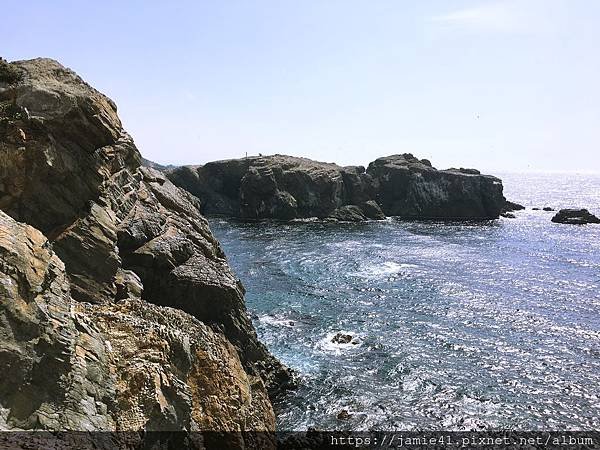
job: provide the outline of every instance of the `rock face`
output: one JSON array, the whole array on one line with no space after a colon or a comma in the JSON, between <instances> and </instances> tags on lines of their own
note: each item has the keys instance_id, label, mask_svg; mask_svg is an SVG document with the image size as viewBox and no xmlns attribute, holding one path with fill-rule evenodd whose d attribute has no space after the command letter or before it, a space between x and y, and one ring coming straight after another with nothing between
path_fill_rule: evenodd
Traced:
<instances>
[{"instance_id":1,"label":"rock face","mask_svg":"<svg viewBox=\"0 0 600 450\"><path fill-rule=\"evenodd\" d=\"M498 217L506 201L503 196L501 180L495 177L481 174L476 169L459 169L437 170L426 160L419 160L408 153L378 159L369 165L367 173L373 177L377 200L386 214L406 218L451 219L490 219Z\"/></svg>"},{"instance_id":2,"label":"rock face","mask_svg":"<svg viewBox=\"0 0 600 450\"><path fill-rule=\"evenodd\" d=\"M595 224L600 223L600 218L599 218L592 214L586 209L561 209L551 220L556 223L573 224L577 225L586 224Z\"/></svg>"},{"instance_id":3,"label":"rock face","mask_svg":"<svg viewBox=\"0 0 600 450\"><path fill-rule=\"evenodd\" d=\"M364 172L364 168L342 168L334 164L322 163L303 158L276 155L268 157L251 157L243 159L212 162L200 167L181 167L167 171L167 177L177 185L189 191L200 199L203 212L209 214L220 214L251 219L263 219L272 218L284 220L313 217L326 218L348 217L353 221L355 213L364 218L378 215L378 206L371 204L363 208L364 204L371 197L362 193ZM335 211L347 205L354 205L352 212L346 210Z\"/></svg>"},{"instance_id":4,"label":"rock face","mask_svg":"<svg viewBox=\"0 0 600 450\"><path fill-rule=\"evenodd\" d=\"M235 277L200 211L197 198L171 184L160 172L140 165L141 157L130 136L122 128L114 103L57 62L45 59L0 64L0 209L5 212L0 219L0 274L3 278L0 315L0 371L13 371L10 384L0 382L0 429L95 430L265 430L274 428L274 415L269 399L292 382L291 372L273 358L258 340L244 306L244 288ZM21 381L21 388L15 390L14 379Z\"/></svg>"},{"instance_id":5,"label":"rock face","mask_svg":"<svg viewBox=\"0 0 600 450\"><path fill-rule=\"evenodd\" d=\"M167 176L174 184L187 190L200 199L202 211L208 214L220 214L248 219L275 219L286 220L314 217L345 221L356 221L368 219L382 219L387 215L410 219L470 219L481 220L497 218L505 205L501 181L497 178L481 174L473 169L436 170L427 160L419 160L408 153L381 158L371 163L366 170L362 167L341 167L334 164L316 162L307 159L279 155L212 162L201 166L190 166L167 170Z\"/></svg>"},{"instance_id":6,"label":"rock face","mask_svg":"<svg viewBox=\"0 0 600 450\"><path fill-rule=\"evenodd\" d=\"M152 305L134 297L118 302L99 305L74 301L70 296L70 287L64 264L51 249L51 244L38 230L20 223L0 212L0 294L0 338L0 364L4 375L0 381L0 429L99 430L189 430L194 429L239 431L245 428L268 430L274 427L274 417L267 395L259 378L246 373L235 349L224 336L179 310Z\"/></svg>"}]
</instances>

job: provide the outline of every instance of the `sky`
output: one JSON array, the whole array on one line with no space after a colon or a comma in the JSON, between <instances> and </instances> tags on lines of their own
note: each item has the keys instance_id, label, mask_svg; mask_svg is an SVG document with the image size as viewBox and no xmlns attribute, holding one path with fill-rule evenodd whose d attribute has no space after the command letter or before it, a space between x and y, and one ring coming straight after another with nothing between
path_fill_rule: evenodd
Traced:
<instances>
[{"instance_id":1,"label":"sky","mask_svg":"<svg viewBox=\"0 0 600 450\"><path fill-rule=\"evenodd\" d=\"M288 154L347 165L365 165L380 156L408 152L431 160L436 168L475 167L491 173L513 171L600 172L600 2L591 0L422 0L311 0L115 1L87 2L58 0L17 2L3 0L0 33L0 56L10 60L51 57L74 70L117 103L121 119L144 156L159 163L191 164L255 154Z\"/></svg>"}]
</instances>

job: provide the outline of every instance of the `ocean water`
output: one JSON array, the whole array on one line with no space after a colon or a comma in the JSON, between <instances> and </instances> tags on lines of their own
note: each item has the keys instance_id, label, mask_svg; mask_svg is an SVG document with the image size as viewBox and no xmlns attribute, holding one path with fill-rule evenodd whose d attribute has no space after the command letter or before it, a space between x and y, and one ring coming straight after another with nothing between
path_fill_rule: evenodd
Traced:
<instances>
[{"instance_id":1,"label":"ocean water","mask_svg":"<svg viewBox=\"0 0 600 450\"><path fill-rule=\"evenodd\" d=\"M243 223L213 218L210 224L247 290L246 300L259 335L274 354L298 372L302 385L277 403L278 427L283 430L325 429L384 430L473 430L485 428L538 429L600 429L600 226L571 226L551 223L552 212L532 211L531 206L582 206L600 214L600 175L531 175L503 174L506 197L528 207L515 218L482 223L447 223L387 221L358 224L309 224ZM353 342L337 345L330 340L338 331L353 335ZM343 421L336 416L343 409L351 416Z\"/></svg>"}]
</instances>

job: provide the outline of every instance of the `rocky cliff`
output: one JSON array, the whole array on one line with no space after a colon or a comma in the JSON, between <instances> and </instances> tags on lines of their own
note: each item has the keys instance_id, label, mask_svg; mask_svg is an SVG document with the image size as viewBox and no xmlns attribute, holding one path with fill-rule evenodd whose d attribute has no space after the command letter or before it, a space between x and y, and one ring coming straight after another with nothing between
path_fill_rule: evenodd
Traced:
<instances>
[{"instance_id":1,"label":"rocky cliff","mask_svg":"<svg viewBox=\"0 0 600 450\"><path fill-rule=\"evenodd\" d=\"M268 430L274 428L274 415L269 399L292 382L291 374L259 343L244 306L244 289L230 269L223 252L200 213L198 199L175 186L158 171L141 166L141 155L119 121L115 104L54 60L37 59L8 63L0 61L0 210L0 370L5 374L0 381L0 429L95 430Z\"/></svg>"},{"instance_id":2,"label":"rocky cliff","mask_svg":"<svg viewBox=\"0 0 600 450\"><path fill-rule=\"evenodd\" d=\"M408 219L483 220L498 218L506 203L502 190L501 180L472 169L436 170L428 160L420 160L410 154L401 154L378 159L365 168L361 166L344 167L294 157L278 155L212 162L201 166L188 166L166 170L167 176L174 184L187 190L200 199L202 211L208 214L219 214L250 219L271 218L285 220L314 217L324 219L354 221L383 218L387 215Z\"/></svg>"}]
</instances>

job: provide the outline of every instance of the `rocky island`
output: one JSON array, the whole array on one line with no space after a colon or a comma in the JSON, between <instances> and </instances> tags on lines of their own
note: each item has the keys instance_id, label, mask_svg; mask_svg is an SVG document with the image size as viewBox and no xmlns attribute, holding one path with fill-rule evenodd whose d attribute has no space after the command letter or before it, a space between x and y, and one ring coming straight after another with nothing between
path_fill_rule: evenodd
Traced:
<instances>
[{"instance_id":1,"label":"rocky island","mask_svg":"<svg viewBox=\"0 0 600 450\"><path fill-rule=\"evenodd\" d=\"M140 153L120 122L115 103L83 81L76 73L47 58L0 64L0 372L0 430L163 431L217 431L274 430L275 418L271 400L294 381L292 375L258 340L244 304L244 288L230 268L224 254L200 212L198 199L172 184L161 172L142 166ZM233 447L262 448L261 444L239 440Z\"/></svg>"},{"instance_id":2,"label":"rocky island","mask_svg":"<svg viewBox=\"0 0 600 450\"><path fill-rule=\"evenodd\" d=\"M428 160L420 160L409 153L380 158L370 163L366 169L361 166L342 167L335 164L282 155L252 157L212 162L199 166L186 166L165 170L167 177L176 185L185 189L200 199L202 213L217 214L248 219L272 219L285 220L314 218L345 221L356 221L394 216L405 219L461 220L486 220L498 218L501 213L513 209L504 197L501 180L493 176L485 175L474 169L458 169L436 170Z\"/></svg>"}]
</instances>

